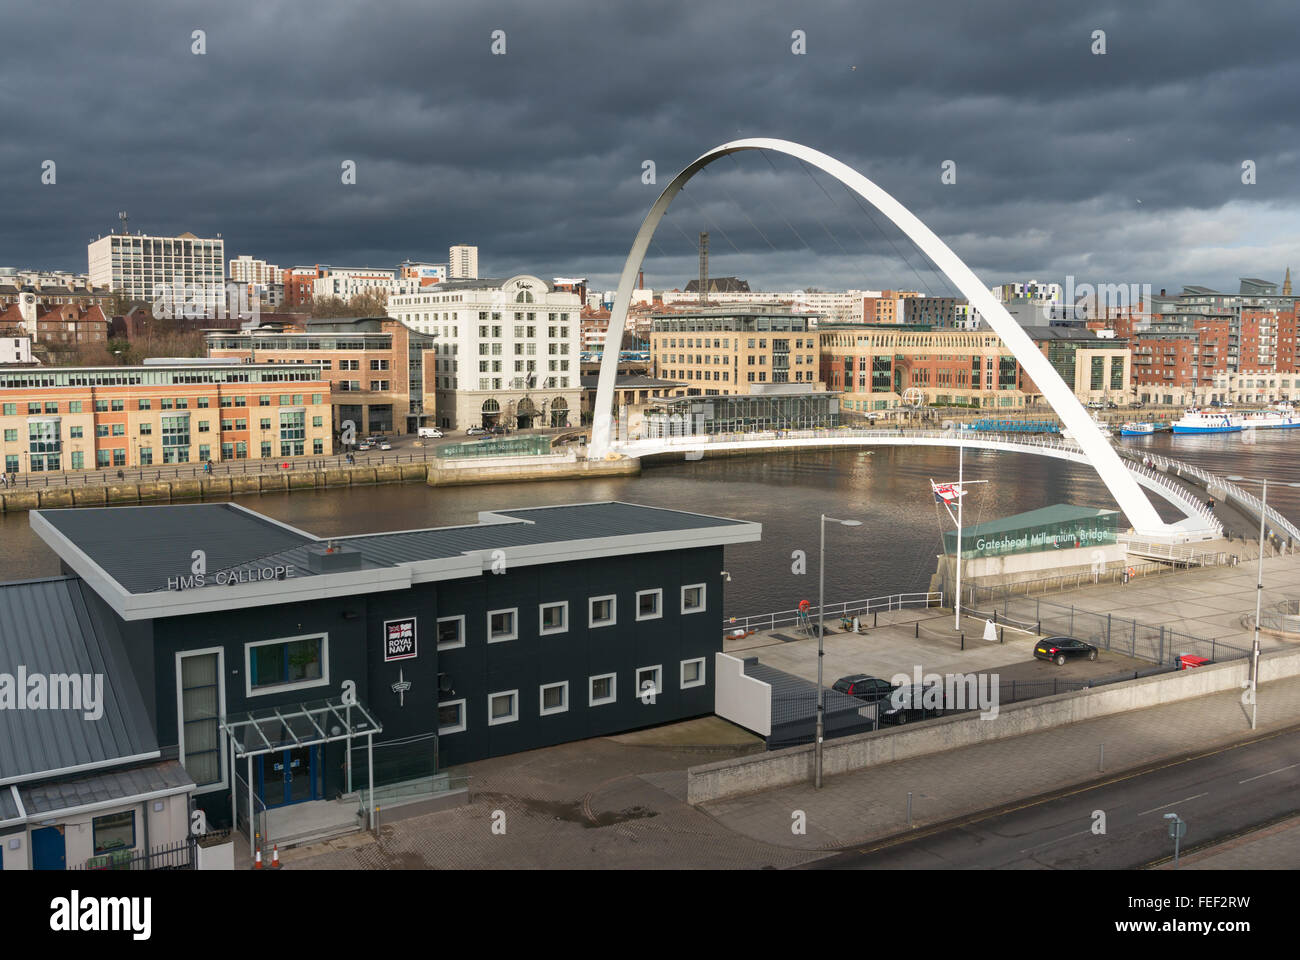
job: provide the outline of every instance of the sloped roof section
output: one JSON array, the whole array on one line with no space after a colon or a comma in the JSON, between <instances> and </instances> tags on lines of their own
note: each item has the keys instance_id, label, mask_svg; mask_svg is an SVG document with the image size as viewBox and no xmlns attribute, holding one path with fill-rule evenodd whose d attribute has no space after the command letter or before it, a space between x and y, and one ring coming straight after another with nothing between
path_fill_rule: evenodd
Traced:
<instances>
[{"instance_id":1,"label":"sloped roof section","mask_svg":"<svg viewBox=\"0 0 1300 960\"><path fill-rule=\"evenodd\" d=\"M87 601L86 586L76 578L64 577L0 585L0 786L80 769L92 769L157 757L160 751L117 626L110 618L99 616ZM38 700L35 691L43 686L45 695Z\"/></svg>"}]
</instances>

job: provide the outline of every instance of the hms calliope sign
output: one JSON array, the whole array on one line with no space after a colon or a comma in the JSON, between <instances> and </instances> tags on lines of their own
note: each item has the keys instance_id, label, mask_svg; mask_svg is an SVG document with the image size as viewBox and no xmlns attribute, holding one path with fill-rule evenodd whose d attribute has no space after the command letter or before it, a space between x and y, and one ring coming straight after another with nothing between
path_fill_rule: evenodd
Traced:
<instances>
[{"instance_id":1,"label":"hms calliope sign","mask_svg":"<svg viewBox=\"0 0 1300 960\"><path fill-rule=\"evenodd\" d=\"M214 574L197 573L189 575L168 578L168 590L181 590L205 587L210 583L221 586L255 583L265 581L281 580L295 576L295 567L291 565L276 565L223 571L219 571Z\"/></svg>"}]
</instances>

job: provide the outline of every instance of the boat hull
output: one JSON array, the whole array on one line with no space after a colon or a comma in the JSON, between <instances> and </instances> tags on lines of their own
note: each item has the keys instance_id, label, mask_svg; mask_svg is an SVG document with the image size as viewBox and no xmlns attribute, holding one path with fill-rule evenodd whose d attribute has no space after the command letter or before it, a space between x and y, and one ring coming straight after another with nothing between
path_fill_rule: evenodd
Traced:
<instances>
[{"instance_id":1,"label":"boat hull","mask_svg":"<svg viewBox=\"0 0 1300 960\"><path fill-rule=\"evenodd\" d=\"M1241 425L1219 426L1207 426L1203 427L1197 426L1181 426L1175 423L1171 431L1175 434L1207 434L1230 433L1241 432L1243 428Z\"/></svg>"}]
</instances>

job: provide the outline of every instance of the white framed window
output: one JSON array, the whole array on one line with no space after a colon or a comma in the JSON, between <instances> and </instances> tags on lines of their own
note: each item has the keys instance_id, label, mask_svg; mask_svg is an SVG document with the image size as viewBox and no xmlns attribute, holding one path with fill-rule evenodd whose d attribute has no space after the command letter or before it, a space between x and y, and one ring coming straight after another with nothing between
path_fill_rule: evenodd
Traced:
<instances>
[{"instance_id":1,"label":"white framed window","mask_svg":"<svg viewBox=\"0 0 1300 960\"><path fill-rule=\"evenodd\" d=\"M589 706L595 706L616 702L616 674L610 673L602 675L590 676L589 681Z\"/></svg>"},{"instance_id":2,"label":"white framed window","mask_svg":"<svg viewBox=\"0 0 1300 960\"><path fill-rule=\"evenodd\" d=\"M506 608L497 610L489 611L487 615L488 643L508 641L516 639L518 635L518 608Z\"/></svg>"},{"instance_id":3,"label":"white framed window","mask_svg":"<svg viewBox=\"0 0 1300 960\"><path fill-rule=\"evenodd\" d=\"M636 697L641 698L646 697L648 692L651 696L656 697L662 693L662 665L638 668L636 672Z\"/></svg>"},{"instance_id":4,"label":"white framed window","mask_svg":"<svg viewBox=\"0 0 1300 960\"><path fill-rule=\"evenodd\" d=\"M488 699L488 725L495 725L518 721L519 698L517 689L513 690L489 694Z\"/></svg>"},{"instance_id":5,"label":"white framed window","mask_svg":"<svg viewBox=\"0 0 1300 960\"><path fill-rule=\"evenodd\" d=\"M465 615L438 618L436 622L437 647L438 651L465 647Z\"/></svg>"},{"instance_id":6,"label":"white framed window","mask_svg":"<svg viewBox=\"0 0 1300 960\"><path fill-rule=\"evenodd\" d=\"M616 624L616 594L589 598L589 626L593 628Z\"/></svg>"},{"instance_id":7,"label":"white framed window","mask_svg":"<svg viewBox=\"0 0 1300 960\"><path fill-rule=\"evenodd\" d=\"M569 708L569 685L568 681L542 685L539 692L540 698L539 714L544 716L567 712Z\"/></svg>"},{"instance_id":8,"label":"white framed window","mask_svg":"<svg viewBox=\"0 0 1300 960\"><path fill-rule=\"evenodd\" d=\"M250 697L329 685L328 655L328 634L321 633L249 642L244 645L246 697Z\"/></svg>"},{"instance_id":9,"label":"white framed window","mask_svg":"<svg viewBox=\"0 0 1300 960\"><path fill-rule=\"evenodd\" d=\"M662 596L663 592L661 588L636 592L636 620L638 621L662 618Z\"/></svg>"},{"instance_id":10,"label":"white framed window","mask_svg":"<svg viewBox=\"0 0 1300 960\"><path fill-rule=\"evenodd\" d=\"M680 668L680 688L685 689L705 685L706 681L706 658L693 659L681 661Z\"/></svg>"},{"instance_id":11,"label":"white framed window","mask_svg":"<svg viewBox=\"0 0 1300 960\"><path fill-rule=\"evenodd\" d=\"M438 728L438 735L448 734L465 731L467 727L466 704L466 699L458 699L439 703L437 708Z\"/></svg>"},{"instance_id":12,"label":"white framed window","mask_svg":"<svg viewBox=\"0 0 1300 960\"><path fill-rule=\"evenodd\" d=\"M220 731L220 723L225 719L224 650L220 646L176 652L176 665L178 725L178 759L198 787L196 793L224 789L228 784L226 765L222 759L227 755L225 735Z\"/></svg>"},{"instance_id":13,"label":"white framed window","mask_svg":"<svg viewBox=\"0 0 1300 960\"><path fill-rule=\"evenodd\" d=\"M539 634L543 636L568 632L568 601L539 604Z\"/></svg>"},{"instance_id":14,"label":"white framed window","mask_svg":"<svg viewBox=\"0 0 1300 960\"><path fill-rule=\"evenodd\" d=\"M686 614L703 612L706 608L706 585L701 583L681 587L681 613Z\"/></svg>"}]
</instances>

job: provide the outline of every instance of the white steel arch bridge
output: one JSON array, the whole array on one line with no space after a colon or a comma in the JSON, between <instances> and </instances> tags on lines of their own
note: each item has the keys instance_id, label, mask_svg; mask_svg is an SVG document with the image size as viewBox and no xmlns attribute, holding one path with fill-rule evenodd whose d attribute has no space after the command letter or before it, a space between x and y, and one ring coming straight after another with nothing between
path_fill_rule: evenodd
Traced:
<instances>
[{"instance_id":1,"label":"white steel arch bridge","mask_svg":"<svg viewBox=\"0 0 1300 960\"><path fill-rule=\"evenodd\" d=\"M946 430L858 429L842 428L827 430L795 430L740 434L687 435L613 441L611 451L631 458L732 452L891 446L933 446L988 450L1044 456L1091 466L1087 452L1080 444L1062 439L1015 437L1003 434ZM1217 539L1223 535L1223 526L1197 494L1155 467L1118 459L1121 468L1134 484L1154 493L1183 513L1185 519L1167 526L1166 540L1184 542Z\"/></svg>"},{"instance_id":2,"label":"white steel arch bridge","mask_svg":"<svg viewBox=\"0 0 1300 960\"><path fill-rule=\"evenodd\" d=\"M681 171L662 192L645 217L622 270L606 336L596 396L589 458L603 458L614 451L612 412L619 350L637 274L658 226L675 196L694 175L719 158L741 151L764 150L791 156L827 173L875 207L899 227L946 276L999 335L1078 443L1076 454L1063 457L1092 465L1138 534L1155 541L1186 539L1186 530L1164 523L1143 491L1143 484L1125 465L1043 353L982 282L931 230L883 189L842 162L804 145L779 139L755 138L728 142L708 151ZM940 445L957 445L955 437Z\"/></svg>"}]
</instances>

